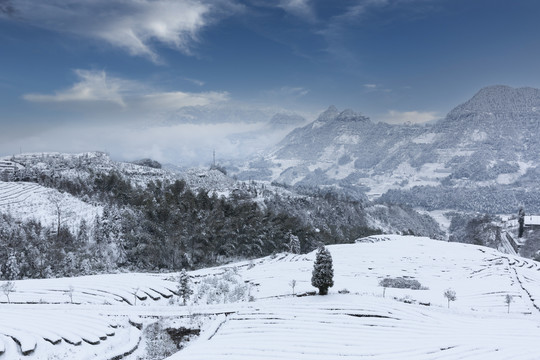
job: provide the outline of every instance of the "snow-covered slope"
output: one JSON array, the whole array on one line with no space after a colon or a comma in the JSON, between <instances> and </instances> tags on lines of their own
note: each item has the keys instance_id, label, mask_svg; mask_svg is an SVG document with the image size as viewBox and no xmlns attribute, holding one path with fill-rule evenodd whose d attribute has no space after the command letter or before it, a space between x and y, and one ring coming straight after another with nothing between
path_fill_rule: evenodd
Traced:
<instances>
[{"instance_id":1,"label":"snow-covered slope","mask_svg":"<svg viewBox=\"0 0 540 360\"><path fill-rule=\"evenodd\" d=\"M314 254L263 259L252 268L242 271L242 276L259 285L257 295L260 299L251 305L229 316L210 339L197 342L170 359L234 359L247 358L284 359L327 359L342 358L367 359L537 359L539 349L534 340L540 333L537 303L540 268L534 262L501 254L494 250L462 244L438 242L424 238L389 236L376 236L354 245L328 246L334 259L335 284L328 297L291 297L290 279L297 279L296 293L311 290L310 279ZM388 288L383 299L383 288L377 285L382 278L399 276L417 279L426 288L418 290ZM457 300L448 307L443 294L448 287L457 292ZM505 301L507 293L513 299L509 314ZM346 288L350 293L344 294L337 293Z\"/></svg>"},{"instance_id":2,"label":"snow-covered slope","mask_svg":"<svg viewBox=\"0 0 540 360\"><path fill-rule=\"evenodd\" d=\"M101 206L88 204L69 194L60 192L54 189L44 187L35 183L19 182L6 182L0 181L0 213L8 214L17 219L28 221L29 220L34 220L38 221L42 224L56 228L59 218L62 226L67 226L72 232L76 232L82 219L86 220L87 224L92 224L96 216L100 216L103 210Z\"/></svg>"},{"instance_id":3,"label":"snow-covered slope","mask_svg":"<svg viewBox=\"0 0 540 360\"><path fill-rule=\"evenodd\" d=\"M17 304L0 304L0 315L9 322L0 324L0 359L49 359L54 358L107 359L137 347L142 332L131 324L148 323L160 318L193 318L194 314L209 316L213 320L205 325L199 338L170 359L397 359L425 360L446 359L538 359L539 347L536 340L540 335L540 267L533 261L500 253L492 249L415 237L381 235L363 239L355 244L327 246L333 257L335 283L328 296L293 296L290 281L296 279L295 294L302 295L314 290L310 283L315 253L303 255L281 254L260 259L191 272L195 290L189 306L180 306L174 294L176 274L121 274L59 279L15 281L16 289L9 297ZM423 287L418 290L380 287L378 281L388 277L399 277L418 280ZM238 293L240 284L247 288L252 302L231 302L226 293ZM456 291L457 299L449 307L443 293L448 287ZM229 287L233 282L219 281L213 289L207 286L215 278L236 280L237 287ZM68 341L82 338L82 346L71 345ZM23 347L33 354L27 357L20 355ZM513 296L509 309L505 301L506 295ZM25 304L40 298L39 304ZM216 303L216 299L225 299L227 303ZM87 339L100 339L92 345ZM74 297L71 305L70 288ZM210 300L209 291L215 293ZM135 293L139 297L135 306Z\"/></svg>"}]
</instances>

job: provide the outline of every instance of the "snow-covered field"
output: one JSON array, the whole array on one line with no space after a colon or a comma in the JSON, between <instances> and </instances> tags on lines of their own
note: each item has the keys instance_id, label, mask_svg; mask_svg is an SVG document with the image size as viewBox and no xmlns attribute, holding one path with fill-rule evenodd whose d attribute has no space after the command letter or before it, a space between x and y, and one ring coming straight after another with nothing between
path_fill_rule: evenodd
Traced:
<instances>
[{"instance_id":1,"label":"snow-covered field","mask_svg":"<svg viewBox=\"0 0 540 360\"><path fill-rule=\"evenodd\" d=\"M134 325L147 324L160 318L191 318L196 315L210 315L212 320L204 323L200 337L169 359L420 359L539 359L540 348L537 341L540 336L540 267L534 261L501 253L492 249L415 237L383 235L367 238L356 244L327 246L333 257L335 284L327 296L311 296L306 293L315 290L310 284L314 253L304 255L282 254L220 267L191 272L195 293L187 307L179 305L174 274L117 274L58 279L16 281L16 291L10 295L11 305L3 295L0 307L0 359L111 359L128 352L145 342L143 332ZM222 294L234 289L223 283L210 290L216 297L202 291L215 277L230 278L246 288L252 301L235 302ZM388 288L384 291L378 282L385 277L402 277L419 281L423 287L419 290ZM449 304L443 294L449 288L455 290L458 299ZM505 301L506 295L513 296L509 308ZM291 280L296 280L295 292L292 296ZM136 359L137 352L124 358Z\"/></svg>"}]
</instances>

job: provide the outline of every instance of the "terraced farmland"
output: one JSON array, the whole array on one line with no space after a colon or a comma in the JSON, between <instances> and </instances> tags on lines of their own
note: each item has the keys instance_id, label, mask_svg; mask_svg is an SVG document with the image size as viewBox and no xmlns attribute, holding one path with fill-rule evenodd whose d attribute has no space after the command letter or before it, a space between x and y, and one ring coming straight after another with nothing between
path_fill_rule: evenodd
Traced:
<instances>
[{"instance_id":1,"label":"terraced farmland","mask_svg":"<svg viewBox=\"0 0 540 360\"><path fill-rule=\"evenodd\" d=\"M51 225L55 224L57 220L57 204L61 209L63 223L67 224L72 228L76 230L82 218L91 224L97 214L101 214L103 208L88 204L68 194L59 192L34 183L20 182L6 182L0 181L0 213L8 213L17 218L28 220L33 219L40 221L42 224Z\"/></svg>"},{"instance_id":2,"label":"terraced farmland","mask_svg":"<svg viewBox=\"0 0 540 360\"><path fill-rule=\"evenodd\" d=\"M366 359L387 360L513 359L526 360L538 359L540 330L540 268L536 262L482 247L437 241L425 238L394 236L374 236L355 244L327 246L334 260L334 285L328 296L309 296L314 253L302 255L284 254L191 272L195 292L187 306L181 306L176 294L176 274L117 274L57 279L15 281L16 291L10 294L11 305L4 296L0 309L0 350L4 350L1 359L110 359L138 348L128 359L135 360L142 349L136 345L146 340L140 326L160 319L179 318L191 322L194 316L205 316L210 322L203 322L200 337L169 359ZM222 291L237 291L224 282L207 291L214 291L221 303L206 304L203 298L195 302L201 289L209 284L208 279L225 278L233 274L248 286L253 302L229 302ZM417 290L405 288L381 288L379 281L388 277L401 277L419 281L423 287ZM449 288L456 290L457 299L449 304L442 293ZM297 280L294 297L290 281ZM505 300L508 294L512 300L509 305Z\"/></svg>"}]
</instances>

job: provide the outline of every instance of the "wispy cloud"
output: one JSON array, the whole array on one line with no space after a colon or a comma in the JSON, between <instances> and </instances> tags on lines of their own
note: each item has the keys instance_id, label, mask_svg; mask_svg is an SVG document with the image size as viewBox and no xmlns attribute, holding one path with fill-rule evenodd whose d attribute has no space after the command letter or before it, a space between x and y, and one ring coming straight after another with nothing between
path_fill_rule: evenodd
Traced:
<instances>
[{"instance_id":1,"label":"wispy cloud","mask_svg":"<svg viewBox=\"0 0 540 360\"><path fill-rule=\"evenodd\" d=\"M143 104L151 108L164 109L176 109L187 106L204 106L216 103L228 101L230 95L226 92L213 92L191 93L177 91L175 92L166 92L149 94L142 97Z\"/></svg>"},{"instance_id":2,"label":"wispy cloud","mask_svg":"<svg viewBox=\"0 0 540 360\"><path fill-rule=\"evenodd\" d=\"M233 4L221 1L175 0L139 0L135 1L117 0L14 0L10 2L0 0L0 13L15 12L17 19L31 25L55 31L93 38L106 42L115 47L121 48L136 56L144 56L155 62L161 61L153 47L153 43L159 43L187 54L192 54L192 45L198 41L199 31L212 23L216 16L220 16L226 12L236 10Z\"/></svg>"},{"instance_id":3,"label":"wispy cloud","mask_svg":"<svg viewBox=\"0 0 540 360\"><path fill-rule=\"evenodd\" d=\"M287 86L283 86L283 87L265 91L265 95L274 98L287 98L287 99L303 97L309 93L309 89L302 87Z\"/></svg>"},{"instance_id":4,"label":"wispy cloud","mask_svg":"<svg viewBox=\"0 0 540 360\"><path fill-rule=\"evenodd\" d=\"M27 94L22 97L26 100L33 102L78 102L99 101L115 103L121 106L125 106L122 94L128 88L132 87L131 83L117 78L107 77L105 71L74 70L80 80L69 89L57 91L53 94Z\"/></svg>"},{"instance_id":5,"label":"wispy cloud","mask_svg":"<svg viewBox=\"0 0 540 360\"><path fill-rule=\"evenodd\" d=\"M176 91L159 91L148 85L135 81L107 75L106 71L84 70L74 70L80 80L67 89L57 91L52 94L27 94L22 97L26 100L31 102L52 103L95 102L105 102L112 103L131 110L157 110L161 111L189 106L205 105L227 101L229 97L228 93L215 91L195 93Z\"/></svg>"},{"instance_id":6,"label":"wispy cloud","mask_svg":"<svg viewBox=\"0 0 540 360\"><path fill-rule=\"evenodd\" d=\"M184 80L188 81L198 86L204 86L205 84L205 82L197 79L188 78L184 78Z\"/></svg>"},{"instance_id":7,"label":"wispy cloud","mask_svg":"<svg viewBox=\"0 0 540 360\"><path fill-rule=\"evenodd\" d=\"M325 51L335 59L346 65L345 69L357 69L361 67L356 50L359 44L356 39L352 39L347 35L352 33L351 28L363 26L369 21L373 20L373 14L379 13L378 24L386 22L390 22L400 17L406 17L409 19L413 19L427 15L436 7L432 4L439 2L439 0L357 0L345 3L349 4L339 13L331 16L324 22L325 26L316 31L323 38L326 43L326 47Z\"/></svg>"},{"instance_id":8,"label":"wispy cloud","mask_svg":"<svg viewBox=\"0 0 540 360\"><path fill-rule=\"evenodd\" d=\"M287 12L306 20L312 21L316 18L314 10L311 4L311 0L280 0L277 6L283 9Z\"/></svg>"},{"instance_id":9,"label":"wispy cloud","mask_svg":"<svg viewBox=\"0 0 540 360\"><path fill-rule=\"evenodd\" d=\"M379 84L367 83L368 84L363 84L364 90L367 93L379 92L388 93L392 91L392 90Z\"/></svg>"},{"instance_id":10,"label":"wispy cloud","mask_svg":"<svg viewBox=\"0 0 540 360\"><path fill-rule=\"evenodd\" d=\"M382 115L379 119L381 121L392 124L419 124L424 123L435 120L441 118L437 112L433 112L427 111L428 112L416 111L402 111L391 110L386 114Z\"/></svg>"}]
</instances>

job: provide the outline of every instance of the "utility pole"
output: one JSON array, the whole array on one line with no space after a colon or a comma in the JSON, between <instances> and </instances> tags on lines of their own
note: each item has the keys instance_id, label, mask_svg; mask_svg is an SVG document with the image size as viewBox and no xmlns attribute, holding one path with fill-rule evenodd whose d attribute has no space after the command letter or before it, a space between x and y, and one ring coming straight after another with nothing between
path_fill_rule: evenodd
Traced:
<instances>
[{"instance_id":1,"label":"utility pole","mask_svg":"<svg viewBox=\"0 0 540 360\"><path fill-rule=\"evenodd\" d=\"M213 151L213 167L214 169L216 165L215 154L215 148Z\"/></svg>"}]
</instances>

